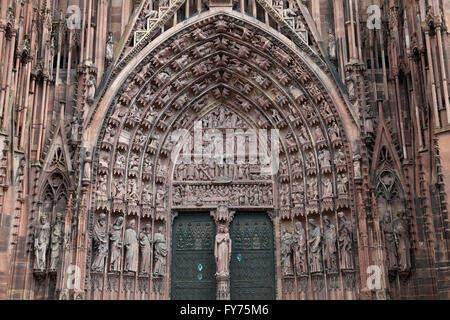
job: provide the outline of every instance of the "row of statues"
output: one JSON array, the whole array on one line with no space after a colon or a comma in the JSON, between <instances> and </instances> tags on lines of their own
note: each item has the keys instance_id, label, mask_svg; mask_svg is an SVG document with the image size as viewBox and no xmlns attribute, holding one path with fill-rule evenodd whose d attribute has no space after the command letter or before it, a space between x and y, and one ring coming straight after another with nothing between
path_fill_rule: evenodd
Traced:
<instances>
[{"instance_id":1,"label":"row of statues","mask_svg":"<svg viewBox=\"0 0 450 320\"><path fill-rule=\"evenodd\" d=\"M34 231L34 256L35 254L34 269L36 272L55 271L57 270L61 256L62 247L64 239L64 230L63 213L57 213L54 224L51 227L45 214L41 215ZM50 252L50 260L48 266L47 255Z\"/></svg>"},{"instance_id":2,"label":"row of statues","mask_svg":"<svg viewBox=\"0 0 450 320\"><path fill-rule=\"evenodd\" d=\"M139 273L141 275L150 275L152 259L153 257L153 276L164 276L168 251L165 236L163 233L163 228L159 227L158 231L152 236L152 225L146 224L138 235L136 231L136 221L132 218L123 234L124 222L124 217L118 217L110 227L109 233L107 229L107 218L105 214L100 214L94 226L93 239L93 257L91 270L97 272L103 272L109 255L109 263L108 270L111 272L119 272L123 270L124 272Z\"/></svg>"},{"instance_id":3,"label":"row of statues","mask_svg":"<svg viewBox=\"0 0 450 320\"><path fill-rule=\"evenodd\" d=\"M313 218L308 221L310 228L307 236L303 223L299 221L295 223L295 229L293 235L285 228L281 240L281 263L284 276L303 275L310 273L319 273L325 271L331 273L338 272L338 264L341 270L350 270L354 269L352 246L353 236L351 222L347 220L344 213L339 212L339 237L336 227L328 216L323 217L324 226L323 231ZM340 254L338 259L338 249Z\"/></svg>"},{"instance_id":4,"label":"row of statues","mask_svg":"<svg viewBox=\"0 0 450 320\"><path fill-rule=\"evenodd\" d=\"M205 159L200 163L196 163L192 160L186 161L179 161L175 169L174 173L176 181L209 181L223 179L227 179L235 181L240 180L267 180L271 177L261 173L262 166L259 164L251 164L247 162L241 164L233 163L228 163L225 161L217 161L213 157L209 161L205 161Z\"/></svg>"},{"instance_id":5,"label":"row of statues","mask_svg":"<svg viewBox=\"0 0 450 320\"><path fill-rule=\"evenodd\" d=\"M411 246L409 228L409 224L405 216L405 212L403 210L399 210L393 220L389 212L385 212L380 223L383 231L385 244L388 269L391 270L410 271L411 267L411 256L410 252Z\"/></svg>"},{"instance_id":6,"label":"row of statues","mask_svg":"<svg viewBox=\"0 0 450 320\"><path fill-rule=\"evenodd\" d=\"M199 203L215 203L226 202L230 205L237 206L269 206L273 205L273 192L271 184L264 184L246 185L237 184L233 185L179 185L175 187L173 202L175 206L188 205L195 205Z\"/></svg>"}]
</instances>

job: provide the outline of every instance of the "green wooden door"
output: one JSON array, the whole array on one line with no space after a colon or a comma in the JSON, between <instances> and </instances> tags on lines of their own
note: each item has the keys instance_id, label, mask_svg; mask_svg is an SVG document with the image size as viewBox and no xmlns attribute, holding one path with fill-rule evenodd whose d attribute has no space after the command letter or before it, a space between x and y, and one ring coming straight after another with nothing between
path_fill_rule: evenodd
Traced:
<instances>
[{"instance_id":1,"label":"green wooden door","mask_svg":"<svg viewBox=\"0 0 450 320\"><path fill-rule=\"evenodd\" d=\"M214 244L216 231L214 221L209 214L180 214L174 221L173 229L172 262L171 295L173 300L215 300L216 296L216 287L215 272L216 268L214 256Z\"/></svg>"},{"instance_id":2,"label":"green wooden door","mask_svg":"<svg viewBox=\"0 0 450 320\"><path fill-rule=\"evenodd\" d=\"M250 213L252 214L237 214L232 222L230 230L232 241L232 257L230 269L231 277L231 300L275 300L275 275L274 254L273 227L272 223L266 214Z\"/></svg>"}]
</instances>

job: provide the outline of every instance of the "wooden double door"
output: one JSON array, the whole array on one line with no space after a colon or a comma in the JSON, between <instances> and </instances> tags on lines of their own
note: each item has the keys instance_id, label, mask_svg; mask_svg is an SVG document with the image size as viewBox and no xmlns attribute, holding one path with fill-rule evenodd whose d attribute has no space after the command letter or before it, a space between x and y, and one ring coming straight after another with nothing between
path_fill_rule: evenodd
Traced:
<instances>
[{"instance_id":1,"label":"wooden double door","mask_svg":"<svg viewBox=\"0 0 450 320\"><path fill-rule=\"evenodd\" d=\"M175 300L214 300L216 296L216 283L215 276L216 268L214 256L214 244L216 232L215 222L208 213L185 213L178 216L174 221L172 237L171 297ZM273 227L272 223L266 214L252 213L237 213L230 227L230 234L232 241L232 254L230 268L231 300L275 300L275 270L273 232Z\"/></svg>"}]
</instances>

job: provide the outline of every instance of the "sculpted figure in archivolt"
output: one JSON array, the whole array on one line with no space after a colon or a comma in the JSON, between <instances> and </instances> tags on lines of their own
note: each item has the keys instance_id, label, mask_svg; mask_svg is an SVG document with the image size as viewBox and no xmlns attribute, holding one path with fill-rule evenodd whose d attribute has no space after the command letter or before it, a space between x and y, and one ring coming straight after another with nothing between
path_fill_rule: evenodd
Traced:
<instances>
[{"instance_id":1,"label":"sculpted figure in archivolt","mask_svg":"<svg viewBox=\"0 0 450 320\"><path fill-rule=\"evenodd\" d=\"M219 232L216 236L215 247L215 257L216 261L217 271L216 276L229 276L230 272L229 269L231 258L231 241L229 232L227 227L223 225L219 227Z\"/></svg>"}]
</instances>

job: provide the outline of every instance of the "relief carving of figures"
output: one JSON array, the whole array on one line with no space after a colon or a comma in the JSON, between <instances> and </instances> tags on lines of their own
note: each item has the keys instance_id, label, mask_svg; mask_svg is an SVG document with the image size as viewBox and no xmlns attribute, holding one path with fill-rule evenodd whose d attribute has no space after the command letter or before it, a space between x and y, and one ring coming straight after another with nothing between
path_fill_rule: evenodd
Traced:
<instances>
[{"instance_id":1,"label":"relief carving of figures","mask_svg":"<svg viewBox=\"0 0 450 320\"><path fill-rule=\"evenodd\" d=\"M130 119L134 121L139 122L141 121L141 110L138 108L136 104L132 104L130 108L129 120Z\"/></svg>"},{"instance_id":2,"label":"relief carving of figures","mask_svg":"<svg viewBox=\"0 0 450 320\"><path fill-rule=\"evenodd\" d=\"M296 207L299 206L304 203L304 187L303 183L301 183L297 182L293 184L293 202Z\"/></svg>"},{"instance_id":3,"label":"relief carving of figures","mask_svg":"<svg viewBox=\"0 0 450 320\"><path fill-rule=\"evenodd\" d=\"M142 230L139 237L139 243L141 255L140 258L140 274L144 274L145 275L150 274L150 269L152 253L152 249L151 228L152 230L151 224L146 224Z\"/></svg>"},{"instance_id":4,"label":"relief carving of figures","mask_svg":"<svg viewBox=\"0 0 450 320\"><path fill-rule=\"evenodd\" d=\"M329 150L324 150L319 153L319 161L322 168L331 167L331 158Z\"/></svg>"},{"instance_id":5,"label":"relief carving of figures","mask_svg":"<svg viewBox=\"0 0 450 320\"><path fill-rule=\"evenodd\" d=\"M293 241L294 262L295 268L297 275L307 274L307 268L307 263L306 248L307 250L306 241L306 233L304 228L301 222L296 222L295 224L294 243Z\"/></svg>"},{"instance_id":6,"label":"relief carving of figures","mask_svg":"<svg viewBox=\"0 0 450 320\"><path fill-rule=\"evenodd\" d=\"M292 254L292 248L294 241L292 234L288 232L288 231L285 227L283 231L283 235L281 238L281 259L282 271L284 276L291 276L293 275Z\"/></svg>"},{"instance_id":7,"label":"relief carving of figures","mask_svg":"<svg viewBox=\"0 0 450 320\"><path fill-rule=\"evenodd\" d=\"M99 178L98 187L96 191L97 199L97 200L102 201L107 201L107 185L106 176L100 175Z\"/></svg>"},{"instance_id":8,"label":"relief carving of figures","mask_svg":"<svg viewBox=\"0 0 450 320\"><path fill-rule=\"evenodd\" d=\"M165 274L166 263L168 251L166 243L166 239L163 233L163 227L159 227L158 232L154 236L154 270L153 272L154 276L164 276Z\"/></svg>"},{"instance_id":9,"label":"relief carving of figures","mask_svg":"<svg viewBox=\"0 0 450 320\"><path fill-rule=\"evenodd\" d=\"M315 132L316 142L320 142L325 140L324 135L322 130L318 125L315 129Z\"/></svg>"},{"instance_id":10,"label":"relief carving of figures","mask_svg":"<svg viewBox=\"0 0 450 320\"><path fill-rule=\"evenodd\" d=\"M315 221L310 218L309 223L311 227L310 238L308 242L309 246L309 253L310 267L311 273L315 273L322 272L322 252L321 248L322 238L321 230L320 226L317 226Z\"/></svg>"},{"instance_id":11,"label":"relief carving of figures","mask_svg":"<svg viewBox=\"0 0 450 320\"><path fill-rule=\"evenodd\" d=\"M144 184L142 195L142 202L145 204L152 204L153 200L153 188L151 184L146 184L145 186Z\"/></svg>"},{"instance_id":12,"label":"relief carving of figures","mask_svg":"<svg viewBox=\"0 0 450 320\"><path fill-rule=\"evenodd\" d=\"M216 276L224 277L228 277L230 274L231 248L232 248L230 235L228 229L224 224L219 227L219 231L216 236L215 243L215 250L216 272Z\"/></svg>"},{"instance_id":13,"label":"relief carving of figures","mask_svg":"<svg viewBox=\"0 0 450 320\"><path fill-rule=\"evenodd\" d=\"M166 191L162 189L158 189L156 195L156 206L163 208L165 208L165 205Z\"/></svg>"},{"instance_id":14,"label":"relief carving of figures","mask_svg":"<svg viewBox=\"0 0 450 320\"><path fill-rule=\"evenodd\" d=\"M341 212L338 214L339 218L339 236L340 260L340 268L343 270L349 270L354 269L353 257L352 244L352 240L353 236L351 222L347 220L344 213Z\"/></svg>"},{"instance_id":15,"label":"relief carving of figures","mask_svg":"<svg viewBox=\"0 0 450 320\"><path fill-rule=\"evenodd\" d=\"M117 129L111 124L108 124L108 126L106 130L106 133L104 141L112 144L113 142L114 144L114 140L117 133Z\"/></svg>"},{"instance_id":16,"label":"relief carving of figures","mask_svg":"<svg viewBox=\"0 0 450 320\"><path fill-rule=\"evenodd\" d=\"M316 161L313 153L307 153L306 160L306 166L308 169L315 168L316 168Z\"/></svg>"},{"instance_id":17,"label":"relief carving of figures","mask_svg":"<svg viewBox=\"0 0 450 320\"><path fill-rule=\"evenodd\" d=\"M280 198L280 207L289 207L290 204L289 199L289 189L288 185L283 185L280 190L279 192Z\"/></svg>"},{"instance_id":18,"label":"relief carving of figures","mask_svg":"<svg viewBox=\"0 0 450 320\"><path fill-rule=\"evenodd\" d=\"M405 211L401 210L397 212L397 216L394 220L393 224L394 226L394 230L398 251L398 263L401 271L409 271L411 267L410 244L409 224L405 216Z\"/></svg>"},{"instance_id":19,"label":"relief carving of figures","mask_svg":"<svg viewBox=\"0 0 450 320\"><path fill-rule=\"evenodd\" d=\"M127 115L128 111L128 109L124 106L121 104L120 104L116 106L114 113L112 116L112 118L118 119L120 120Z\"/></svg>"},{"instance_id":20,"label":"relief carving of figures","mask_svg":"<svg viewBox=\"0 0 450 320\"><path fill-rule=\"evenodd\" d=\"M115 200L123 200L123 198L125 194L125 186L123 182L118 180L113 180L112 183L112 195Z\"/></svg>"},{"instance_id":21,"label":"relief carving of figures","mask_svg":"<svg viewBox=\"0 0 450 320\"><path fill-rule=\"evenodd\" d=\"M137 234L135 228L136 223L134 219L129 222L127 230L125 232L124 244L125 248L125 259L124 272L137 272L138 268L138 261L139 247L138 243Z\"/></svg>"},{"instance_id":22,"label":"relief carving of figures","mask_svg":"<svg viewBox=\"0 0 450 320\"><path fill-rule=\"evenodd\" d=\"M50 240L50 225L45 214L42 214L35 228L34 235L34 251L35 255L34 270L37 271L45 271L46 267L46 262L47 258L46 255Z\"/></svg>"},{"instance_id":23,"label":"relief carving of figures","mask_svg":"<svg viewBox=\"0 0 450 320\"><path fill-rule=\"evenodd\" d=\"M106 214L100 214L98 219L94 226L93 233L93 251L94 255L93 262L91 267L92 271L96 271L100 272L103 271L108 253L108 238L107 229Z\"/></svg>"},{"instance_id":24,"label":"relief carving of figures","mask_svg":"<svg viewBox=\"0 0 450 320\"><path fill-rule=\"evenodd\" d=\"M318 200L318 193L317 182L316 178L311 178L309 179L308 180L308 195L309 201L314 201Z\"/></svg>"},{"instance_id":25,"label":"relief carving of figures","mask_svg":"<svg viewBox=\"0 0 450 320\"><path fill-rule=\"evenodd\" d=\"M64 224L62 220L64 214L60 213L56 213L56 220L53 226L51 234L51 241L50 250L51 248L50 257L50 270L56 271L61 257L61 250L64 239Z\"/></svg>"},{"instance_id":26,"label":"relief carving of figures","mask_svg":"<svg viewBox=\"0 0 450 320\"><path fill-rule=\"evenodd\" d=\"M323 197L333 197L333 185L330 179L326 178L323 183Z\"/></svg>"},{"instance_id":27,"label":"relief carving of figures","mask_svg":"<svg viewBox=\"0 0 450 320\"><path fill-rule=\"evenodd\" d=\"M128 200L133 202L137 202L139 200L139 196L137 188L137 182L134 180L130 180L128 186Z\"/></svg>"},{"instance_id":28,"label":"relief carving of figures","mask_svg":"<svg viewBox=\"0 0 450 320\"><path fill-rule=\"evenodd\" d=\"M122 234L123 224L124 220L123 217L118 217L113 224L110 229L109 236L110 234L110 271L120 271L121 267L121 251L123 243L122 242Z\"/></svg>"},{"instance_id":29,"label":"relief carving of figures","mask_svg":"<svg viewBox=\"0 0 450 320\"><path fill-rule=\"evenodd\" d=\"M126 161L126 156L124 154L120 153L118 153L117 156L115 166L116 168L125 169Z\"/></svg>"},{"instance_id":30,"label":"relief carving of figures","mask_svg":"<svg viewBox=\"0 0 450 320\"><path fill-rule=\"evenodd\" d=\"M144 158L144 162L143 171L146 173L151 174L153 170L153 165L152 161L150 157L146 157Z\"/></svg>"},{"instance_id":31,"label":"relief carving of figures","mask_svg":"<svg viewBox=\"0 0 450 320\"><path fill-rule=\"evenodd\" d=\"M139 156L135 154L132 154L129 160L129 169L132 170L139 170Z\"/></svg>"},{"instance_id":32,"label":"relief carving of figures","mask_svg":"<svg viewBox=\"0 0 450 320\"><path fill-rule=\"evenodd\" d=\"M337 267L337 233L335 225L331 222L328 216L324 216L323 219L325 223L325 230L324 234L325 246L325 262L326 268L328 272L337 272L338 268Z\"/></svg>"},{"instance_id":33,"label":"relief carving of figures","mask_svg":"<svg viewBox=\"0 0 450 320\"><path fill-rule=\"evenodd\" d=\"M332 141L334 141L340 139L340 130L338 124L335 122L332 123L334 124L330 127L329 132Z\"/></svg>"},{"instance_id":34,"label":"relief carving of figures","mask_svg":"<svg viewBox=\"0 0 450 320\"><path fill-rule=\"evenodd\" d=\"M397 263L398 255L395 240L394 232L390 215L390 213L386 211L381 222L382 229L384 234L386 252L388 268L390 270L395 270L397 267Z\"/></svg>"},{"instance_id":35,"label":"relief carving of figures","mask_svg":"<svg viewBox=\"0 0 450 320\"><path fill-rule=\"evenodd\" d=\"M338 149L335 155L335 164L338 165L344 165L346 164L346 160L344 152L340 149Z\"/></svg>"}]
</instances>

